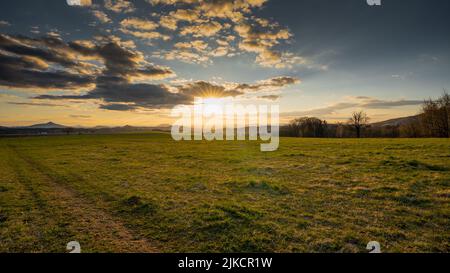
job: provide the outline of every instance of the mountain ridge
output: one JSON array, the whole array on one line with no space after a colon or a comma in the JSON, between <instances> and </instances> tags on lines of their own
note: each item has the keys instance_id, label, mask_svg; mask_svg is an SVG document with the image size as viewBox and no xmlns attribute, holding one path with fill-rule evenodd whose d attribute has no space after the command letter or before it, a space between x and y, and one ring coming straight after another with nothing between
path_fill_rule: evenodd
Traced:
<instances>
[{"instance_id":1,"label":"mountain ridge","mask_svg":"<svg viewBox=\"0 0 450 273\"><path fill-rule=\"evenodd\" d=\"M0 126L0 129L65 129L69 128L90 129L128 129L128 130L136 128L136 129L155 128L167 128L171 126L167 124L163 124L156 126L132 126L128 125L122 126L106 126L98 125L93 127L75 126L77 127L63 125L50 121L46 123L35 124L27 126L18 126L14 127ZM370 123L371 126L379 127L390 126L394 126L408 124L418 120L421 115L414 115L416 116L411 116L396 118L378 122Z\"/></svg>"},{"instance_id":2,"label":"mountain ridge","mask_svg":"<svg viewBox=\"0 0 450 273\"><path fill-rule=\"evenodd\" d=\"M55 123L50 121L51 122L46 123L36 124L30 126L26 126L22 128L35 129L62 129L67 128L69 127L59 124Z\"/></svg>"}]
</instances>

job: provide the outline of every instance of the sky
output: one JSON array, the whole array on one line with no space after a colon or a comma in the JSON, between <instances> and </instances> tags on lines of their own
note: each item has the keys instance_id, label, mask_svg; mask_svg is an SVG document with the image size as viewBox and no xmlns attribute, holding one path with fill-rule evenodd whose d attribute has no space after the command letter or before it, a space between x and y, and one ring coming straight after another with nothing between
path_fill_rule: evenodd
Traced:
<instances>
[{"instance_id":1,"label":"sky","mask_svg":"<svg viewBox=\"0 0 450 273\"><path fill-rule=\"evenodd\" d=\"M20 126L51 121L70 126L121 126L125 125L152 126L171 123L170 112L176 105L191 105L196 97L225 99L244 104L276 104L280 106L282 123L301 116L315 116L333 123L347 120L353 111L362 110L367 112L372 121L377 121L418 114L424 99L437 97L450 87L450 0L382 0L382 6L370 6L363 0L87 0L76 1L55 0L16 0L2 1L0 11L0 126Z\"/></svg>"}]
</instances>

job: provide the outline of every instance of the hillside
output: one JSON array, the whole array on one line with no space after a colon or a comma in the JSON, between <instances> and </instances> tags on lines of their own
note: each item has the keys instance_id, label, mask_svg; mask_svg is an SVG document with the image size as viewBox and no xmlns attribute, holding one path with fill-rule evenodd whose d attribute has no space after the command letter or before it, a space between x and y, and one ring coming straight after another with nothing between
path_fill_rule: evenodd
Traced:
<instances>
[{"instance_id":1,"label":"hillside","mask_svg":"<svg viewBox=\"0 0 450 273\"><path fill-rule=\"evenodd\" d=\"M49 123L37 124L33 125L25 127L25 128L36 129L60 129L67 128L67 126L62 125L51 122L47 122Z\"/></svg>"},{"instance_id":2,"label":"hillside","mask_svg":"<svg viewBox=\"0 0 450 273\"><path fill-rule=\"evenodd\" d=\"M380 122L372 123L371 125L375 127L395 126L403 125L412 123L418 121L420 115L417 115L415 116L404 117L400 118L392 119Z\"/></svg>"}]
</instances>

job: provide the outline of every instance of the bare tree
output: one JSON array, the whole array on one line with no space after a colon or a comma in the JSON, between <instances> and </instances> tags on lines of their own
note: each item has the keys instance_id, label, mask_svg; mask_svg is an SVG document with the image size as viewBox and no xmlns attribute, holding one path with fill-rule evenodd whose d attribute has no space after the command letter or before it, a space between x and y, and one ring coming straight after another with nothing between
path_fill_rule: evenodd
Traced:
<instances>
[{"instance_id":1,"label":"bare tree","mask_svg":"<svg viewBox=\"0 0 450 273\"><path fill-rule=\"evenodd\" d=\"M400 136L400 137L417 138L422 136L422 132L419 120L419 118L415 119L410 122L403 124L399 126Z\"/></svg>"},{"instance_id":2,"label":"bare tree","mask_svg":"<svg viewBox=\"0 0 450 273\"><path fill-rule=\"evenodd\" d=\"M440 112L442 128L441 126L442 133L441 136L449 138L450 136L450 96L445 88L442 96L438 99L438 103L440 107L441 111Z\"/></svg>"},{"instance_id":3,"label":"bare tree","mask_svg":"<svg viewBox=\"0 0 450 273\"><path fill-rule=\"evenodd\" d=\"M305 117L299 118L294 120L290 122L289 127L290 135L297 137L325 137L327 134L327 129L328 125L326 121L323 121L317 118L311 117Z\"/></svg>"},{"instance_id":4,"label":"bare tree","mask_svg":"<svg viewBox=\"0 0 450 273\"><path fill-rule=\"evenodd\" d=\"M423 107L423 113L421 116L421 122L423 129L427 136L432 137L450 137L449 122L450 124L450 96L445 89L442 96L436 100L430 99L424 102Z\"/></svg>"},{"instance_id":5,"label":"bare tree","mask_svg":"<svg viewBox=\"0 0 450 273\"><path fill-rule=\"evenodd\" d=\"M366 113L362 111L357 111L359 112L354 112L348 122L351 126L355 129L357 137L360 138L362 129L366 127L368 125L369 119L369 118Z\"/></svg>"}]
</instances>

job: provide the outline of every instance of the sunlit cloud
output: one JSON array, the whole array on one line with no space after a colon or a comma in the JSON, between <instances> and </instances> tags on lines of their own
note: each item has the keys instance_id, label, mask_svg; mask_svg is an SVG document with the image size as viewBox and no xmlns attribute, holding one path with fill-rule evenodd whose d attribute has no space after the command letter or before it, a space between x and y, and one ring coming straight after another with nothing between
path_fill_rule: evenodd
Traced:
<instances>
[{"instance_id":1,"label":"sunlit cloud","mask_svg":"<svg viewBox=\"0 0 450 273\"><path fill-rule=\"evenodd\" d=\"M142 19L138 18L128 18L121 21L120 24L123 28L128 28L140 30L146 31L145 30L149 31L154 30L158 27L158 24L152 21Z\"/></svg>"},{"instance_id":2,"label":"sunlit cloud","mask_svg":"<svg viewBox=\"0 0 450 273\"><path fill-rule=\"evenodd\" d=\"M107 14L102 11L98 10L92 10L92 14L102 23L107 23L111 22L111 20L108 16Z\"/></svg>"},{"instance_id":3,"label":"sunlit cloud","mask_svg":"<svg viewBox=\"0 0 450 273\"><path fill-rule=\"evenodd\" d=\"M219 32L222 28L222 25L218 22L207 22L209 23L204 23L196 25L187 26L183 28L180 32L180 34L184 36L187 35L191 35L194 37L208 37L213 36Z\"/></svg>"},{"instance_id":4,"label":"sunlit cloud","mask_svg":"<svg viewBox=\"0 0 450 273\"><path fill-rule=\"evenodd\" d=\"M117 13L123 12L121 13L129 13L135 11L135 9L131 1L123 0L104 0L105 4L104 7L109 10Z\"/></svg>"},{"instance_id":5,"label":"sunlit cloud","mask_svg":"<svg viewBox=\"0 0 450 273\"><path fill-rule=\"evenodd\" d=\"M159 21L159 26L175 32L182 36L191 36L195 38L214 37L218 40L223 36L225 30L229 32L226 37L227 42L235 41L239 37L236 49L228 43L224 43L208 52L190 52L186 50L180 53L178 47L172 52L166 52L159 56L171 60L177 59L181 61L205 65L214 63L209 58L227 57L233 56L237 53L229 53L237 49L245 53L256 53L255 62L261 66L280 69L306 64L305 59L290 52L285 51L281 52L273 48L293 38L292 33L286 28L280 27L278 23L268 19L256 17L252 14L255 9L262 8L267 1L263 0L257 0L243 1L239 0L217 1L201 0L197 1L185 0L151 0L147 2L157 6L169 7L175 9L160 16ZM307 69L313 66L308 64Z\"/></svg>"},{"instance_id":6,"label":"sunlit cloud","mask_svg":"<svg viewBox=\"0 0 450 273\"><path fill-rule=\"evenodd\" d=\"M132 36L136 38L148 40L161 39L166 41L171 39L171 37L167 35L165 35L159 32L155 31L140 31L130 30L123 28L119 29L125 34L131 35Z\"/></svg>"}]
</instances>

